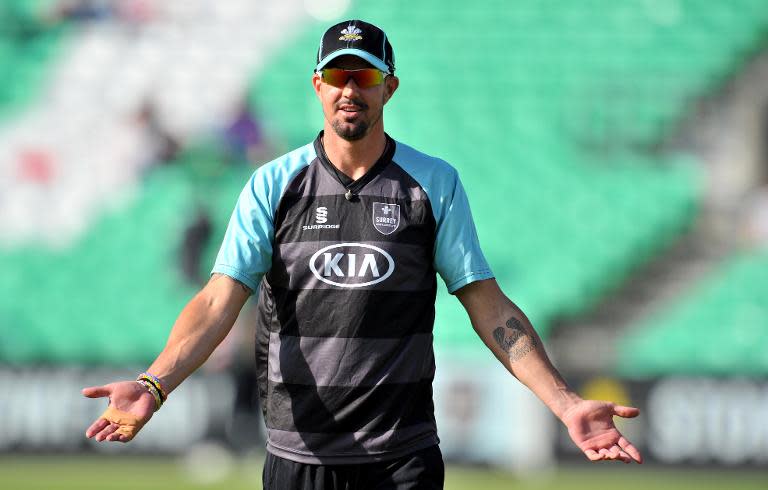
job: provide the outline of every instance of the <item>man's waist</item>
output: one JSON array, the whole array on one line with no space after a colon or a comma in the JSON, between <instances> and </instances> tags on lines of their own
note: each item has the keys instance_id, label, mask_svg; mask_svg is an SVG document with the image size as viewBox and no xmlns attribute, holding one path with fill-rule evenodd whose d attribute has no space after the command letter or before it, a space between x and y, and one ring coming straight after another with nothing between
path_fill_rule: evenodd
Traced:
<instances>
[{"instance_id":1,"label":"man's waist","mask_svg":"<svg viewBox=\"0 0 768 490\"><path fill-rule=\"evenodd\" d=\"M383 432L326 433L284 431L268 428L267 450L276 456L296 462L308 464L364 464L399 458L415 451L438 444L439 440L434 422L430 422Z\"/></svg>"}]
</instances>

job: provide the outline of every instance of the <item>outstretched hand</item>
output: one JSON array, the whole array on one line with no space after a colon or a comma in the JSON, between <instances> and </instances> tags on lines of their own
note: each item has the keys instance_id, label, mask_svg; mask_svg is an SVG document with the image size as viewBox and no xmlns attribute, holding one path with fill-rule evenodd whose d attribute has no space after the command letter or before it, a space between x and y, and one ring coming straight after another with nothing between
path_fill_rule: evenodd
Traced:
<instances>
[{"instance_id":1,"label":"outstretched hand","mask_svg":"<svg viewBox=\"0 0 768 490\"><path fill-rule=\"evenodd\" d=\"M127 442L133 439L138 431L149 421L155 410L155 401L152 395L143 387L135 381L123 381L102 386L83 388L82 393L85 397L94 398L109 397L109 407L98 419L94 421L86 431L86 437L93 438L97 441L110 441Z\"/></svg>"},{"instance_id":2,"label":"outstretched hand","mask_svg":"<svg viewBox=\"0 0 768 490\"><path fill-rule=\"evenodd\" d=\"M568 429L569 434L573 441L591 461L608 460L618 460L627 463L634 461L642 464L642 457L640 453L616 428L613 421L613 416L632 418L640 414L638 408L621 406L608 402L589 400L583 400L570 408L563 414L562 420Z\"/></svg>"}]
</instances>

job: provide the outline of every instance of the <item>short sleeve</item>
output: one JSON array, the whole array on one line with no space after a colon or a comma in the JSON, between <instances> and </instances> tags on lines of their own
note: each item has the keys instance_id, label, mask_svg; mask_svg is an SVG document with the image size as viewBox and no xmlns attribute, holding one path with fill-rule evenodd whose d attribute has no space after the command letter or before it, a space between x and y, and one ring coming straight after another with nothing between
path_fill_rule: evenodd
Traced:
<instances>
[{"instance_id":1,"label":"short sleeve","mask_svg":"<svg viewBox=\"0 0 768 490\"><path fill-rule=\"evenodd\" d=\"M262 277L271 268L272 246L274 235L274 225L272 209L265 185L259 185L258 178L259 172L255 172L240 194L230 220L212 272L225 274L243 283L255 292Z\"/></svg>"},{"instance_id":2,"label":"short sleeve","mask_svg":"<svg viewBox=\"0 0 768 490\"><path fill-rule=\"evenodd\" d=\"M436 221L436 238L434 256L434 266L445 282L449 293L453 293L460 288L474 281L493 278L493 274L481 250L475 226L466 194L457 174L453 169L451 179L444 188L446 192L443 196L430 196L433 208L438 207L435 211Z\"/></svg>"},{"instance_id":3,"label":"short sleeve","mask_svg":"<svg viewBox=\"0 0 768 490\"><path fill-rule=\"evenodd\" d=\"M274 220L276 211L283 193L293 178L316 157L313 144L309 143L258 168L243 189L233 212L214 266L211 273L220 273L225 274L243 283L255 293L262 278L271 268L274 234Z\"/></svg>"}]
</instances>

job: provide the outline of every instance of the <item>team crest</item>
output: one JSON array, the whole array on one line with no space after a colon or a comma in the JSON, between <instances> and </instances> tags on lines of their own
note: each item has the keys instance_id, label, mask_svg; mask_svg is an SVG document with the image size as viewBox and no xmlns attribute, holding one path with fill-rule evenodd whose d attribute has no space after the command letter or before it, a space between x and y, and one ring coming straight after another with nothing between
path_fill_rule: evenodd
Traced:
<instances>
[{"instance_id":1,"label":"team crest","mask_svg":"<svg viewBox=\"0 0 768 490\"><path fill-rule=\"evenodd\" d=\"M397 204L391 204L375 202L373 205L373 224L376 230L385 235L388 235L396 231L399 226L400 220L400 206Z\"/></svg>"},{"instance_id":2,"label":"team crest","mask_svg":"<svg viewBox=\"0 0 768 490\"><path fill-rule=\"evenodd\" d=\"M347 41L355 41L363 39L361 35L362 30L350 24L349 26L341 31L342 35L338 40Z\"/></svg>"}]
</instances>

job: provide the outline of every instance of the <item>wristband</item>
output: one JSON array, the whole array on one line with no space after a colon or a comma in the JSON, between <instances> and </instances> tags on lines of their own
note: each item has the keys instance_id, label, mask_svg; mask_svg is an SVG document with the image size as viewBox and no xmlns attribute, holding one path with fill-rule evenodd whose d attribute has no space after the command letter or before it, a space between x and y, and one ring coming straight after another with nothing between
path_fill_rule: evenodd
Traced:
<instances>
[{"instance_id":1,"label":"wristband","mask_svg":"<svg viewBox=\"0 0 768 490\"><path fill-rule=\"evenodd\" d=\"M143 379L136 380L136 382L146 388L148 392L152 395L155 401L155 411L157 411L162 407L163 402L157 390L154 385L147 381Z\"/></svg>"},{"instance_id":2,"label":"wristband","mask_svg":"<svg viewBox=\"0 0 768 490\"><path fill-rule=\"evenodd\" d=\"M156 389L160 397L162 402L165 402L167 398L167 394L163 388L159 378L147 372L143 372L137 377L137 381L140 380L144 380L152 384Z\"/></svg>"}]
</instances>

